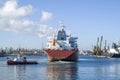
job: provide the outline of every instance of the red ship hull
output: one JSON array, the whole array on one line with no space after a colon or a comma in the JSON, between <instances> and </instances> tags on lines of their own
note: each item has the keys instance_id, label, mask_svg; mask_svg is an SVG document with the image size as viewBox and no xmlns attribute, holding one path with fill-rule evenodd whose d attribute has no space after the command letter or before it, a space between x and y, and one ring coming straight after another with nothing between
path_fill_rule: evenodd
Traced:
<instances>
[{"instance_id":1,"label":"red ship hull","mask_svg":"<svg viewBox=\"0 0 120 80\"><path fill-rule=\"evenodd\" d=\"M56 50L46 49L45 52L48 56L48 61L52 62L55 61L66 61L77 62L78 60L78 50L73 49L75 50L71 49L72 50Z\"/></svg>"}]
</instances>

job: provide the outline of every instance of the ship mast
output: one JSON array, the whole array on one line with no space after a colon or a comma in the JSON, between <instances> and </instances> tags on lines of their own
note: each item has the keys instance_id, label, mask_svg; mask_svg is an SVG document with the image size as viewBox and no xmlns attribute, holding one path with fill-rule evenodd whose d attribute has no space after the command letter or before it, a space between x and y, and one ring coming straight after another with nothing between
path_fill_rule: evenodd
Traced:
<instances>
[{"instance_id":1,"label":"ship mast","mask_svg":"<svg viewBox=\"0 0 120 80\"><path fill-rule=\"evenodd\" d=\"M63 23L60 23L60 26L62 30L66 27L65 26Z\"/></svg>"}]
</instances>

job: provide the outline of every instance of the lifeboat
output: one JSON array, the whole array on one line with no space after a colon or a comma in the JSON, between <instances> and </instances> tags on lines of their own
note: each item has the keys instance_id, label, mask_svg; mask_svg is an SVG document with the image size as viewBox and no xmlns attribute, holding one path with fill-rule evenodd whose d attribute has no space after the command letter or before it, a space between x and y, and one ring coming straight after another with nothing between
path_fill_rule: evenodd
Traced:
<instances>
[{"instance_id":1,"label":"lifeboat","mask_svg":"<svg viewBox=\"0 0 120 80\"><path fill-rule=\"evenodd\" d=\"M38 62L36 61L18 61L8 60L7 63L8 65L12 65L25 64L38 64Z\"/></svg>"}]
</instances>

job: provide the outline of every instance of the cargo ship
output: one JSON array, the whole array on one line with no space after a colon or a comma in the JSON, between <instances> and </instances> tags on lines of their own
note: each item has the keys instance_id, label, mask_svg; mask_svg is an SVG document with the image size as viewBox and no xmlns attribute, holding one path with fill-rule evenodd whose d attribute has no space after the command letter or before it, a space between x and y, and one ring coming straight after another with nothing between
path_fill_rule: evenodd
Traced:
<instances>
[{"instance_id":1,"label":"cargo ship","mask_svg":"<svg viewBox=\"0 0 120 80\"><path fill-rule=\"evenodd\" d=\"M120 43L118 44L117 44L113 42L112 44L112 48L111 48L107 51L109 55L107 55L111 58L120 58Z\"/></svg>"},{"instance_id":2,"label":"cargo ship","mask_svg":"<svg viewBox=\"0 0 120 80\"><path fill-rule=\"evenodd\" d=\"M78 50L79 52L77 42L78 37L72 37L70 33L68 35L67 33L64 28L65 28L64 24L60 24L60 29L57 31L58 32L51 37L48 37L47 45L45 49L45 53L46 53L48 57L48 61L52 62L57 61L69 61L74 62L78 61Z\"/></svg>"}]
</instances>

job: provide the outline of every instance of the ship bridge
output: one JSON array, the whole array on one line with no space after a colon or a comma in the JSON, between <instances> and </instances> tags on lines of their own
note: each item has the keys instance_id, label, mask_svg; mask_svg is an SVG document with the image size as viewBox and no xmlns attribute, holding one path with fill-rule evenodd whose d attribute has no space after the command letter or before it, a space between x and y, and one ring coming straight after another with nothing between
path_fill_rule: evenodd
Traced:
<instances>
[{"instance_id":1,"label":"ship bridge","mask_svg":"<svg viewBox=\"0 0 120 80\"><path fill-rule=\"evenodd\" d=\"M57 36L57 40L66 40L66 31L64 29L65 26L62 24L60 25L61 29L61 30L58 31Z\"/></svg>"}]
</instances>

